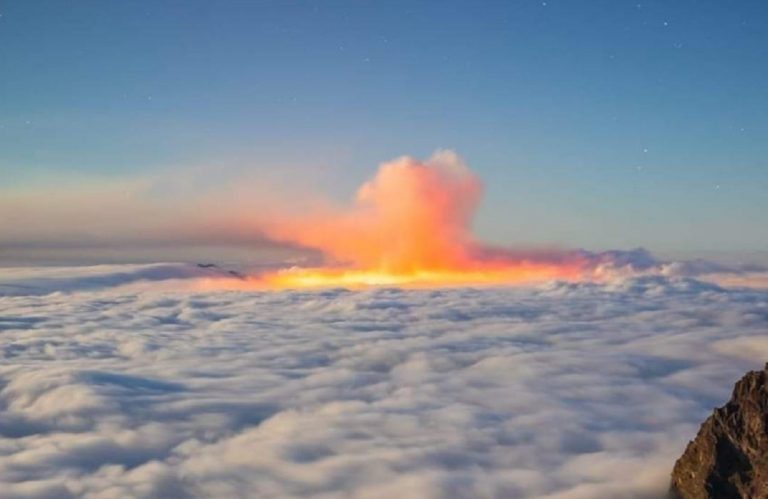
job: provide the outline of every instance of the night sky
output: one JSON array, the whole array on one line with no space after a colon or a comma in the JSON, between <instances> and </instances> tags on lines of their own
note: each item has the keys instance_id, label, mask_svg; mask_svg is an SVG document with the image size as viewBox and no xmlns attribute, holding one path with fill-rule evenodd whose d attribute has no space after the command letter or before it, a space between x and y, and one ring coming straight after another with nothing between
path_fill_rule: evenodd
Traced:
<instances>
[{"instance_id":1,"label":"night sky","mask_svg":"<svg viewBox=\"0 0 768 499\"><path fill-rule=\"evenodd\" d=\"M437 149L455 150L485 183L485 196L475 226L482 239L510 245L553 245L594 249L645 247L663 253L726 254L745 259L765 254L768 244L768 3L761 1L616 1L400 2L80 1L6 0L0 6L0 195L6 225L22 219L21 212L46 192L82 189L82 211L89 211L89 186L122 185L172 170L188 184L216 182L220 176L271 179L281 184L301 183L342 202L383 162L405 154L424 159ZM0 233L0 245L47 240L50 228L27 228L24 237ZM180 193L172 188L166 196L194 195L195 186Z\"/></svg>"}]
</instances>

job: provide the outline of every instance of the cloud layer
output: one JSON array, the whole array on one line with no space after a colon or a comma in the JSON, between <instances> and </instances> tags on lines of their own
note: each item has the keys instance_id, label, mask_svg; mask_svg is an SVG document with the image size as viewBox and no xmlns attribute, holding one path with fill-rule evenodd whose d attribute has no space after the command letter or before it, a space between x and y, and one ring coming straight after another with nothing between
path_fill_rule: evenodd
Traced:
<instances>
[{"instance_id":1,"label":"cloud layer","mask_svg":"<svg viewBox=\"0 0 768 499\"><path fill-rule=\"evenodd\" d=\"M67 284L89 282L88 291L38 295L20 292L0 298L0 485L3 497L291 497L311 494L321 497L547 497L551 498L658 497L666 488L671 465L708 411L725 400L733 381L747 369L760 366L768 355L768 292L724 288L685 278L640 276L598 284L555 284L519 289L392 290L244 293L179 291L176 280L139 281L103 277L124 274L177 278L180 271L154 268L101 269L99 285L93 281L94 270L69 271ZM40 284L26 271L30 289L42 289ZM20 271L15 284L26 282Z\"/></svg>"}]
</instances>

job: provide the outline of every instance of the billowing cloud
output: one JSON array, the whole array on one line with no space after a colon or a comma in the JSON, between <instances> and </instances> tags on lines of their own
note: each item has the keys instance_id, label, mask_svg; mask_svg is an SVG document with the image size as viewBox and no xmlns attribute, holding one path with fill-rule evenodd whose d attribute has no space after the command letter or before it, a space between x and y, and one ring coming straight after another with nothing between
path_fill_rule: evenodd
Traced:
<instances>
[{"instance_id":1,"label":"billowing cloud","mask_svg":"<svg viewBox=\"0 0 768 499\"><path fill-rule=\"evenodd\" d=\"M288 287L379 284L441 286L447 285L516 283L554 279L578 279L586 269L582 253L561 251L526 251L491 246L478 241L472 233L472 222L482 195L482 183L453 151L437 151L425 161L404 157L382 164L374 177L359 188L352 203L345 206L323 207L297 217L277 217L266 222L265 232L274 239L317 249L327 256L327 266L313 269L296 268L266 276L263 280L267 287Z\"/></svg>"},{"instance_id":2,"label":"billowing cloud","mask_svg":"<svg viewBox=\"0 0 768 499\"><path fill-rule=\"evenodd\" d=\"M268 232L277 238L320 249L333 259L359 267L394 272L410 272L423 269L448 269L464 267L472 263L474 242L470 226L482 192L481 182L463 163L457 155L450 151L439 151L423 163L407 156L383 164L374 178L359 188L352 206L280 221L271 225Z\"/></svg>"}]
</instances>

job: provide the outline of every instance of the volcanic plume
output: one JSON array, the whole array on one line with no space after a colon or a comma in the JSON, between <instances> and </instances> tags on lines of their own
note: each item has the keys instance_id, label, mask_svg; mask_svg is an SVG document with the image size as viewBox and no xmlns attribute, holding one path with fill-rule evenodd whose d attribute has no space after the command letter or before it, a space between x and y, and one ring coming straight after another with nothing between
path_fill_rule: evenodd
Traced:
<instances>
[{"instance_id":1,"label":"volcanic plume","mask_svg":"<svg viewBox=\"0 0 768 499\"><path fill-rule=\"evenodd\" d=\"M475 240L471 231L471 223L482 194L482 184L454 152L438 151L425 161L404 157L382 164L374 178L361 186L350 206L342 209L326 209L309 216L280 220L267 227L267 233L271 238L321 250L328 260L328 265L320 268L291 268L262 276L261 282L268 287L345 286L388 285L424 286L516 283L547 279L574 279L581 273L582 263L579 258L551 252L521 253L485 245Z\"/></svg>"}]
</instances>

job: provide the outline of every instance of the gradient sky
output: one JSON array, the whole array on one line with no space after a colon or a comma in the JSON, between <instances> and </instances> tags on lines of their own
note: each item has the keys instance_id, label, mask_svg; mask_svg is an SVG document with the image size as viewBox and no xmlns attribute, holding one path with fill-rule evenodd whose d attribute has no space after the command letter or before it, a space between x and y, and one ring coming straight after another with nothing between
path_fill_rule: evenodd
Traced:
<instances>
[{"instance_id":1,"label":"gradient sky","mask_svg":"<svg viewBox=\"0 0 768 499\"><path fill-rule=\"evenodd\" d=\"M90 1L5 0L0 7L0 197L103 181L118 183L168 169L215 182L216 169L259 177L317 183L317 188L342 201L384 161L406 154L424 158L439 147L456 150L485 182L487 192L475 226L481 238L505 244L555 244L592 249L644 247L663 253L750 255L768 251L768 11L766 1L614 1L402 2Z\"/></svg>"}]
</instances>

